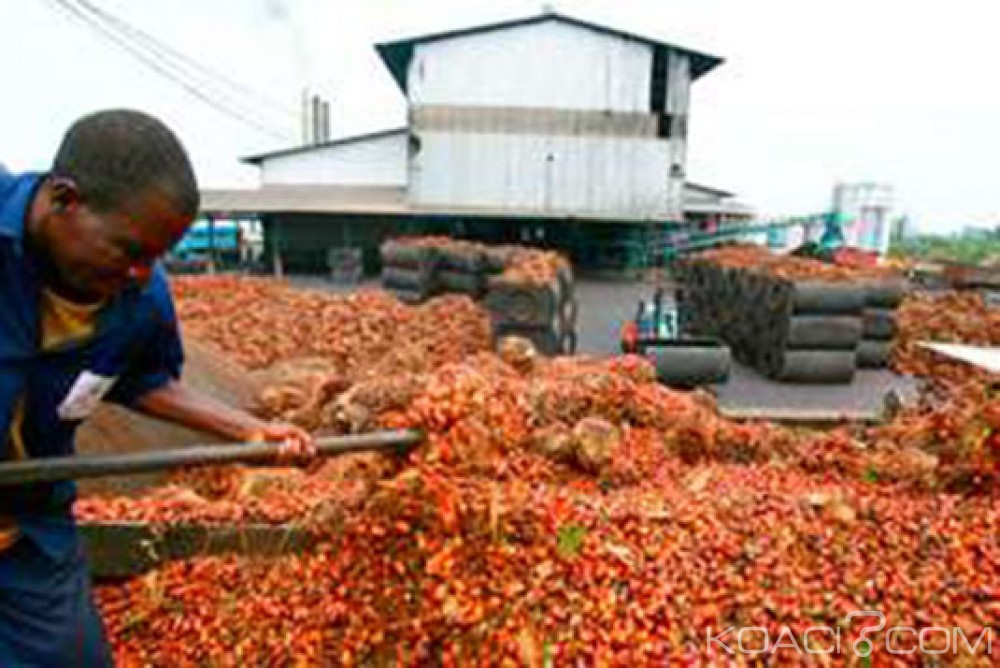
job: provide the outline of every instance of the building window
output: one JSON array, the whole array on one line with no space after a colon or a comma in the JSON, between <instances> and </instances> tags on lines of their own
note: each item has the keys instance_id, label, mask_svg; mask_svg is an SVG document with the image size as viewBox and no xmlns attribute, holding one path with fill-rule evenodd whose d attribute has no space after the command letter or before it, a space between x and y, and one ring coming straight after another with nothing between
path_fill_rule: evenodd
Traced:
<instances>
[{"instance_id":1,"label":"building window","mask_svg":"<svg viewBox=\"0 0 1000 668\"><path fill-rule=\"evenodd\" d=\"M662 113L657 116L657 137L663 139L670 139L672 136L672 127L674 118L671 114Z\"/></svg>"},{"instance_id":2,"label":"building window","mask_svg":"<svg viewBox=\"0 0 1000 668\"><path fill-rule=\"evenodd\" d=\"M668 51L663 48L654 48L653 53L653 61L650 96L650 110L654 113L660 113L666 110L666 100L668 81Z\"/></svg>"}]
</instances>

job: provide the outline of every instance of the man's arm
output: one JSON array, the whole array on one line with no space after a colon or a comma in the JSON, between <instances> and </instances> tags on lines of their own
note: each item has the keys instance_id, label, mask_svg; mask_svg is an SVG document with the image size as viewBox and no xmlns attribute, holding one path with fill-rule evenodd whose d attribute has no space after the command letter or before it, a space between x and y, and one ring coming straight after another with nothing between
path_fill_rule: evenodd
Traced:
<instances>
[{"instance_id":1,"label":"man's arm","mask_svg":"<svg viewBox=\"0 0 1000 668\"><path fill-rule=\"evenodd\" d=\"M186 386L181 382L173 380L161 387L143 394L132 407L143 414L179 424L192 429L212 433L232 441L243 442L282 442L284 446L282 456L291 458L316 454L312 438L306 431L294 425L266 422L247 412L230 406L211 397Z\"/></svg>"}]
</instances>

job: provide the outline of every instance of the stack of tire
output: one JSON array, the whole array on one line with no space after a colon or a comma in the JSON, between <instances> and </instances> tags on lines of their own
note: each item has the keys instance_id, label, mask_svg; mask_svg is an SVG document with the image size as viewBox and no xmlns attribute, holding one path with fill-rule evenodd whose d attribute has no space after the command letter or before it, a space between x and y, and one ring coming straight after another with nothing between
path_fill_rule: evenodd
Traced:
<instances>
[{"instance_id":1,"label":"stack of tire","mask_svg":"<svg viewBox=\"0 0 1000 668\"><path fill-rule=\"evenodd\" d=\"M575 298L572 272L565 261L549 280L525 279L522 272L506 272L512 268L523 267L540 259L540 251L520 246L492 246L442 237L411 237L388 240L380 247L382 266L382 287L407 304L415 304L439 294L463 294L480 301L490 311L495 339L515 335L531 340L539 352L547 355L572 354L576 349L577 302Z\"/></svg>"},{"instance_id":2,"label":"stack of tire","mask_svg":"<svg viewBox=\"0 0 1000 668\"><path fill-rule=\"evenodd\" d=\"M437 288L436 279L436 270L439 260L439 250L432 246L402 241L388 240L381 245L380 252L382 267L381 282L383 289L393 294L401 301L408 304L419 304L435 294Z\"/></svg>"},{"instance_id":3,"label":"stack of tire","mask_svg":"<svg viewBox=\"0 0 1000 668\"><path fill-rule=\"evenodd\" d=\"M571 270L563 267L552 280L544 283L533 283L510 279L502 275L489 277L484 303L492 316L494 336L498 339L508 336L519 336L530 340L538 351L546 355L573 354L576 349L576 323L578 306L574 293L574 284Z\"/></svg>"},{"instance_id":4,"label":"stack of tire","mask_svg":"<svg viewBox=\"0 0 1000 668\"><path fill-rule=\"evenodd\" d=\"M435 294L464 294L479 300L486 292L489 269L488 254L480 244L458 241L453 241L437 250L438 263L434 277Z\"/></svg>"},{"instance_id":5,"label":"stack of tire","mask_svg":"<svg viewBox=\"0 0 1000 668\"><path fill-rule=\"evenodd\" d=\"M865 285L858 283L811 281L790 281L757 271L731 268L695 259L682 266L680 277L684 286L681 295L682 328L694 333L722 338L730 347L736 359L777 380L804 383L850 383L856 368L856 352L862 333L862 311L866 296Z\"/></svg>"},{"instance_id":6,"label":"stack of tire","mask_svg":"<svg viewBox=\"0 0 1000 668\"><path fill-rule=\"evenodd\" d=\"M890 362L893 339L896 333L896 311L908 292L909 284L903 279L894 279L889 278L870 281L867 286L862 318L863 322L862 338L856 352L856 363L859 368L870 369L886 368Z\"/></svg>"}]
</instances>

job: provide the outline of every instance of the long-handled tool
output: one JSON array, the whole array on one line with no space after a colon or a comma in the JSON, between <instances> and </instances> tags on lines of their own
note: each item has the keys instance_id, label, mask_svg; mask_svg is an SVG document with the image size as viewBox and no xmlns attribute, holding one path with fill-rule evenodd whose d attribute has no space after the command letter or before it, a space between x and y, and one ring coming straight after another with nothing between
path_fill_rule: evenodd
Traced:
<instances>
[{"instance_id":1,"label":"long-handled tool","mask_svg":"<svg viewBox=\"0 0 1000 668\"><path fill-rule=\"evenodd\" d=\"M0 486L9 486L162 471L174 469L240 463L274 463L278 458L281 445L276 443L244 443L234 444L197 446L173 450L104 455L87 455L30 459L0 464ZM388 452L405 453L423 441L423 433L413 430L392 430L362 434L320 438L315 442L319 456L333 456L363 452Z\"/></svg>"}]
</instances>

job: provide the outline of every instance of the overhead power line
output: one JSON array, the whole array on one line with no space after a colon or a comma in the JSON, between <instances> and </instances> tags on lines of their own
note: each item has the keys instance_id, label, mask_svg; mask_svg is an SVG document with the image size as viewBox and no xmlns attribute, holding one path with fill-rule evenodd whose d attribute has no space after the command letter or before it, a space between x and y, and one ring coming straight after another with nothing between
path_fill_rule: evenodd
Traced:
<instances>
[{"instance_id":1,"label":"overhead power line","mask_svg":"<svg viewBox=\"0 0 1000 668\"><path fill-rule=\"evenodd\" d=\"M195 72L207 79L223 86L240 95L265 105L294 121L299 117L295 108L278 102L216 70L193 59L152 35L95 4L89 0L75 0L81 7L132 37L136 43L146 46L150 50L167 59L173 58L184 63Z\"/></svg>"},{"instance_id":2,"label":"overhead power line","mask_svg":"<svg viewBox=\"0 0 1000 668\"><path fill-rule=\"evenodd\" d=\"M50 0L56 5L104 39L125 51L148 67L220 113L271 136L276 139L287 140L288 133L278 131L248 114L236 109L231 105L216 99L220 96L207 92L205 84L190 81L183 71L178 71L176 65L163 61L109 26L70 0Z\"/></svg>"}]
</instances>

